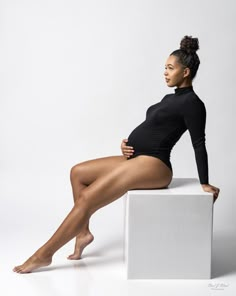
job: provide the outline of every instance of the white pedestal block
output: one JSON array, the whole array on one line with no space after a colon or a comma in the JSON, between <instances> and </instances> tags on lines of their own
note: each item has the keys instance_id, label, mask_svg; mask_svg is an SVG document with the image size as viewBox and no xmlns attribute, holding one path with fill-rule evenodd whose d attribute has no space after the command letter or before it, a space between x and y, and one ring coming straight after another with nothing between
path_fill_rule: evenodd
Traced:
<instances>
[{"instance_id":1,"label":"white pedestal block","mask_svg":"<svg viewBox=\"0 0 236 296\"><path fill-rule=\"evenodd\" d=\"M127 273L127 279L211 279L211 273L212 230L213 226L213 193L204 192L198 179L194 178L174 178L167 189L133 190L128 191L124 197L125 207L125 226L124 257Z\"/></svg>"}]
</instances>

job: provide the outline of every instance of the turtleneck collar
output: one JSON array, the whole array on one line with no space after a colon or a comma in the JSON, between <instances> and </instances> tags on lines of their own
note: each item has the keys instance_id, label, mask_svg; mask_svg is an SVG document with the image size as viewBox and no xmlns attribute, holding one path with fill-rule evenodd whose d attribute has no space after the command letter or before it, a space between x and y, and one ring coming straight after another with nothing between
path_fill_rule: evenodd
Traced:
<instances>
[{"instance_id":1,"label":"turtleneck collar","mask_svg":"<svg viewBox=\"0 0 236 296\"><path fill-rule=\"evenodd\" d=\"M192 91L193 91L193 86L188 86L186 87L176 88L175 90L175 94L179 94L177 95L182 94Z\"/></svg>"}]
</instances>

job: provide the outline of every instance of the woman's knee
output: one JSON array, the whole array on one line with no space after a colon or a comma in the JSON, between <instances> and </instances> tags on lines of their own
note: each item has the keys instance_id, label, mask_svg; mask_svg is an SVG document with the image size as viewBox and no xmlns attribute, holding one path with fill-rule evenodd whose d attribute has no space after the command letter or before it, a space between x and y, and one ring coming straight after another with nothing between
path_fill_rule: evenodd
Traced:
<instances>
[{"instance_id":1,"label":"woman's knee","mask_svg":"<svg viewBox=\"0 0 236 296\"><path fill-rule=\"evenodd\" d=\"M93 213L93 209L91 203L89 201L89 197L87 193L85 193L82 191L79 198L75 201L75 207L76 207L81 210L81 212L89 218L92 214Z\"/></svg>"},{"instance_id":2,"label":"woman's knee","mask_svg":"<svg viewBox=\"0 0 236 296\"><path fill-rule=\"evenodd\" d=\"M80 176L82 175L82 171L83 171L82 165L78 164L74 166L73 166L70 171L70 178L71 182L78 181L80 180Z\"/></svg>"}]
</instances>

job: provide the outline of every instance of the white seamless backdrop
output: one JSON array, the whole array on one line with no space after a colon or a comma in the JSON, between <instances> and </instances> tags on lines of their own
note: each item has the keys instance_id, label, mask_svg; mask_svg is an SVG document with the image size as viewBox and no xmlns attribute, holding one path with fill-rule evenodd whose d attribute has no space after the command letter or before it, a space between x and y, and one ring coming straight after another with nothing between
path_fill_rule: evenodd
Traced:
<instances>
[{"instance_id":1,"label":"white seamless backdrop","mask_svg":"<svg viewBox=\"0 0 236 296\"><path fill-rule=\"evenodd\" d=\"M234 76L236 43L235 38L235 1L200 1L108 0L68 0L43 0L39 1L21 0L0 0L0 133L1 137L0 154L0 229L2 233L14 231L20 233L21 229L47 231L54 229L72 206L72 196L69 180L70 169L75 163L94 158L120 154L120 142L140 123L144 120L146 110L150 105L160 101L165 94L175 91L166 86L163 77L165 60L171 52L179 47L179 42L184 35L191 35L199 38L200 46L199 55L201 62L198 74L194 82L194 89L205 104L207 110L206 141L209 163L209 182L221 189L220 195L214 207L214 229L235 229L235 198L233 190L234 182L235 148L235 117ZM198 177L194 154L188 130L172 150L171 159L175 177ZM122 200L118 201L97 213L96 224L102 228L109 219L122 219Z\"/></svg>"}]
</instances>

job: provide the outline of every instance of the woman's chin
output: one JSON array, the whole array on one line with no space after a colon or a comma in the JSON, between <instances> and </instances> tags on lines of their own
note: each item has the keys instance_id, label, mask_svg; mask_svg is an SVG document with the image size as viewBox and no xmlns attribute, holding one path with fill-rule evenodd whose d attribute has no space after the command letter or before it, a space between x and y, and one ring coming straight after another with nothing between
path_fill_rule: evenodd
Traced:
<instances>
[{"instance_id":1,"label":"woman's chin","mask_svg":"<svg viewBox=\"0 0 236 296\"><path fill-rule=\"evenodd\" d=\"M168 87L174 87L176 85L174 85L169 82L166 83Z\"/></svg>"}]
</instances>

